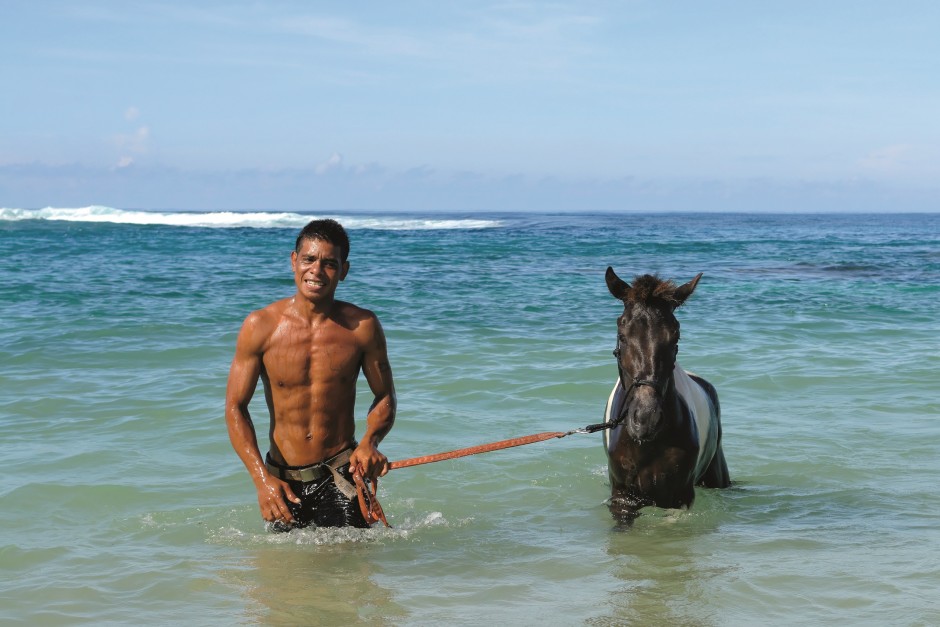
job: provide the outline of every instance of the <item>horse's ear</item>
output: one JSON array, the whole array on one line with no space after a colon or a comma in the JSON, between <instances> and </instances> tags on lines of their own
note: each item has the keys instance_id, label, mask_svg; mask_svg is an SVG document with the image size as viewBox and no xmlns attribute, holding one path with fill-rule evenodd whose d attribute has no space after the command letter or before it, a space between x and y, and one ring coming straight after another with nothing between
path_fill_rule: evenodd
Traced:
<instances>
[{"instance_id":1,"label":"horse's ear","mask_svg":"<svg viewBox=\"0 0 940 627\"><path fill-rule=\"evenodd\" d=\"M630 287L628 284L618 277L613 268L609 266L606 271L605 277L608 288L611 294L616 298L620 300L624 300Z\"/></svg>"},{"instance_id":2,"label":"horse's ear","mask_svg":"<svg viewBox=\"0 0 940 627\"><path fill-rule=\"evenodd\" d=\"M703 273L699 273L696 277L687 283L677 288L674 293L674 297L678 303L676 307L681 306L684 302L694 291L699 281L703 275Z\"/></svg>"}]
</instances>

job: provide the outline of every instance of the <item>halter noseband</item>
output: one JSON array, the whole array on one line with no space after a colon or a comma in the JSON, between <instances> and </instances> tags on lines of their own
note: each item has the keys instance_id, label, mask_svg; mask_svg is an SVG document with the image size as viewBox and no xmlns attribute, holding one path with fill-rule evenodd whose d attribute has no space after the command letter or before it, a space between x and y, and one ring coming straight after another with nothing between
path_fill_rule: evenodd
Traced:
<instances>
[{"instance_id":1,"label":"halter noseband","mask_svg":"<svg viewBox=\"0 0 940 627\"><path fill-rule=\"evenodd\" d=\"M661 397L662 393L659 388L659 383L654 379L641 379L638 377L633 377L633 382L628 386L624 385L625 377L623 369L620 363L621 347L619 336L617 345L612 354L617 358L618 369L621 387L625 390L625 398L634 388L642 386L650 386ZM616 427L620 425L626 417L628 408L627 403L624 403L619 416L614 420L606 422L588 425L577 431L581 433L592 433Z\"/></svg>"},{"instance_id":2,"label":"halter noseband","mask_svg":"<svg viewBox=\"0 0 940 627\"><path fill-rule=\"evenodd\" d=\"M642 379L638 377L633 377L632 382L628 387L626 384L626 377L620 360L621 352L621 342L618 336L617 345L613 352L617 362L618 369L621 386L624 391L624 398L635 388L643 386L651 387L655 391L657 395L662 395L659 383L656 379Z\"/></svg>"}]
</instances>

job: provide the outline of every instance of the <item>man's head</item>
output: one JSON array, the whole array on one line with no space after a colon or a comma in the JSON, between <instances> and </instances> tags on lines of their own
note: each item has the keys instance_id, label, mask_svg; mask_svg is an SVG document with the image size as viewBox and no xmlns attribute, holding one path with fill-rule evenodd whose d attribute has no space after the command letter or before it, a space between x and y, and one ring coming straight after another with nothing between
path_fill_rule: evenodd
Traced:
<instances>
[{"instance_id":1,"label":"man's head","mask_svg":"<svg viewBox=\"0 0 940 627\"><path fill-rule=\"evenodd\" d=\"M332 219L318 219L310 222L303 228L296 239L295 248L295 253L300 253L304 239L320 240L332 243L341 249L342 256L341 258L343 262L347 262L350 249L349 239L345 230L338 222Z\"/></svg>"},{"instance_id":2,"label":"man's head","mask_svg":"<svg viewBox=\"0 0 940 627\"><path fill-rule=\"evenodd\" d=\"M314 303L332 302L335 291L340 281L344 280L349 269L348 261L349 245L347 234L341 225L334 220L325 219L311 221L300 232L291 256L291 265L299 295Z\"/></svg>"}]
</instances>

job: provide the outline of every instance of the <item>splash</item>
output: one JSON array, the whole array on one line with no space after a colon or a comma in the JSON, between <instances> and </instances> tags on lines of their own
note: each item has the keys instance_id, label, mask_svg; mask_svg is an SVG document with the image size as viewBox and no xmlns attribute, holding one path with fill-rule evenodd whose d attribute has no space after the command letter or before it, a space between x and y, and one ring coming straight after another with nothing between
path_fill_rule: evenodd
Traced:
<instances>
[{"instance_id":1,"label":"splash","mask_svg":"<svg viewBox=\"0 0 940 627\"><path fill-rule=\"evenodd\" d=\"M404 540L409 539L422 530L439 527L460 527L468 523L469 519L452 523L445 519L441 512L432 512L413 516L405 516L399 521L394 521L392 529L376 525L368 530L349 527L337 528L324 528L310 527L302 529L295 529L285 533L273 533L267 530L260 523L258 528L248 531L242 528L228 525L210 532L209 537L214 542L232 545L291 545L328 546L379 543L390 540Z\"/></svg>"}]
</instances>

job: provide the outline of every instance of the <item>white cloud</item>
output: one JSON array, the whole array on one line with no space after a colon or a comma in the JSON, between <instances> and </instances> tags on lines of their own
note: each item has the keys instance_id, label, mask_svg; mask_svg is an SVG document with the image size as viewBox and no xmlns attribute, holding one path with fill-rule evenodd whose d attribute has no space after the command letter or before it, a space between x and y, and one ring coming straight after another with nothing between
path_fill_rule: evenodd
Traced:
<instances>
[{"instance_id":1,"label":"white cloud","mask_svg":"<svg viewBox=\"0 0 940 627\"><path fill-rule=\"evenodd\" d=\"M314 168L317 175L323 175L330 171L338 168L342 165L343 159L341 154L334 152L326 161L319 164Z\"/></svg>"},{"instance_id":2,"label":"white cloud","mask_svg":"<svg viewBox=\"0 0 940 627\"><path fill-rule=\"evenodd\" d=\"M134 164L134 159L129 156L122 156L115 165L115 169L123 169L129 167Z\"/></svg>"},{"instance_id":3,"label":"white cloud","mask_svg":"<svg viewBox=\"0 0 940 627\"><path fill-rule=\"evenodd\" d=\"M138 108L134 106L130 106L125 112L124 116L126 120L130 121L134 121L139 117L140 113Z\"/></svg>"},{"instance_id":4,"label":"white cloud","mask_svg":"<svg viewBox=\"0 0 940 627\"><path fill-rule=\"evenodd\" d=\"M128 153L143 154L147 152L149 143L150 135L149 127L145 126L141 126L134 132L130 134L119 134L114 138L114 142L121 152Z\"/></svg>"}]
</instances>

